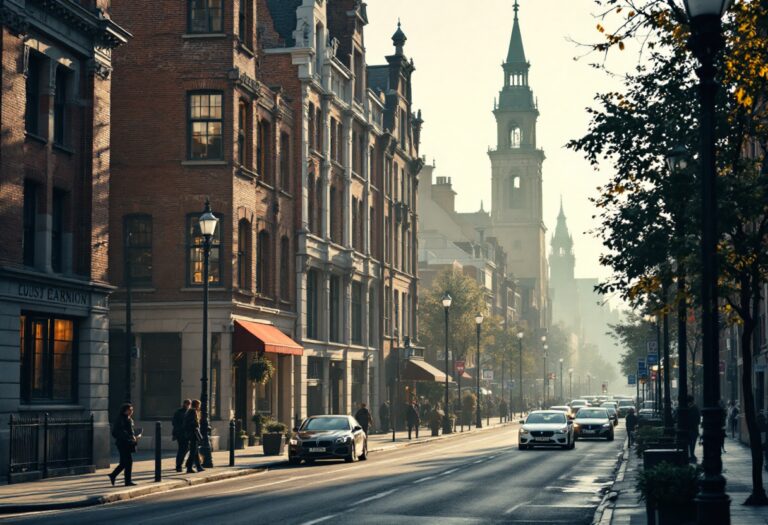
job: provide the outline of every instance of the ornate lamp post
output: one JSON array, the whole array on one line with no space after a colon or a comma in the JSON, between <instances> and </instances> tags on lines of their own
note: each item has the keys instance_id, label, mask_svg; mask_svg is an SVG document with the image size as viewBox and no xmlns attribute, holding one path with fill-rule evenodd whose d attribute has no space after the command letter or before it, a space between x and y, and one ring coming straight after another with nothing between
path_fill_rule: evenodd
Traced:
<instances>
[{"instance_id":1,"label":"ornate lamp post","mask_svg":"<svg viewBox=\"0 0 768 525\"><path fill-rule=\"evenodd\" d=\"M480 359L480 346L481 328L484 318L481 312L475 315L477 341L477 363L476 370L477 374L476 387L477 404L476 415L476 428L482 428L481 413L481 404L480 381L481 370Z\"/></svg>"},{"instance_id":2,"label":"ornate lamp post","mask_svg":"<svg viewBox=\"0 0 768 525\"><path fill-rule=\"evenodd\" d=\"M565 397L564 394L564 389L563 384L564 386L563 377L563 367L564 359L560 357L559 361L560 367L560 375L559 379L560 385L560 397L563 402Z\"/></svg>"},{"instance_id":3,"label":"ornate lamp post","mask_svg":"<svg viewBox=\"0 0 768 525\"><path fill-rule=\"evenodd\" d=\"M547 404L548 390L549 385L547 371L548 344L544 343L543 346L543 363L544 381L543 388L544 392L543 403L542 409L545 409ZM542 336L542 341L546 341L546 336Z\"/></svg>"},{"instance_id":4,"label":"ornate lamp post","mask_svg":"<svg viewBox=\"0 0 768 525\"><path fill-rule=\"evenodd\" d=\"M517 334L518 341L519 357L519 407L521 418L523 413L524 408L523 406L524 402L523 393L523 349L522 342L524 335L522 331Z\"/></svg>"},{"instance_id":5,"label":"ornate lamp post","mask_svg":"<svg viewBox=\"0 0 768 525\"><path fill-rule=\"evenodd\" d=\"M208 302L209 280L209 259L212 239L219 221L211 211L210 202L206 200L205 209L199 220L200 231L203 237L204 262L203 275L203 332L201 392L201 423L202 443L199 451L203 457L203 466L207 468L213 468L210 438L210 426L208 414L208 372Z\"/></svg>"},{"instance_id":6,"label":"ornate lamp post","mask_svg":"<svg viewBox=\"0 0 768 525\"><path fill-rule=\"evenodd\" d=\"M703 440L704 444L703 473L696 499L698 511L698 523L728 525L730 521L729 505L730 500L725 491L725 479L722 475L722 460L720 454L721 421L719 367L717 293L717 213L715 139L715 101L717 90L715 59L724 47L721 20L730 4L730 0L683 0L691 29L690 48L701 66L695 71L700 79L700 147L699 154L701 163L702 231L701 246L702 268L701 280L703 383Z\"/></svg>"},{"instance_id":7,"label":"ornate lamp post","mask_svg":"<svg viewBox=\"0 0 768 525\"><path fill-rule=\"evenodd\" d=\"M445 402L444 406L445 418L443 428L443 432L450 428L449 407L449 382L448 378L449 364L448 353L449 355L448 345L449 339L448 341L449 333L448 329L449 321L449 309L452 303L452 298L448 292L446 291L441 301L444 308L445 330Z\"/></svg>"},{"instance_id":8,"label":"ornate lamp post","mask_svg":"<svg viewBox=\"0 0 768 525\"><path fill-rule=\"evenodd\" d=\"M572 383L573 376L573 368L569 368L568 370L569 376L569 397L572 401L573 397L573 381Z\"/></svg>"}]
</instances>

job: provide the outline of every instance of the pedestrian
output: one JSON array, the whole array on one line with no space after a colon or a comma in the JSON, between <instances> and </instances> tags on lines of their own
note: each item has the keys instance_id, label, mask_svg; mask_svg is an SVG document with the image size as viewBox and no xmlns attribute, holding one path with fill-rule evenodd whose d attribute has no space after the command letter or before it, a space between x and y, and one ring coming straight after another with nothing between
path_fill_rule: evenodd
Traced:
<instances>
[{"instance_id":1,"label":"pedestrian","mask_svg":"<svg viewBox=\"0 0 768 525\"><path fill-rule=\"evenodd\" d=\"M199 448L202 440L202 436L200 430L200 401L196 399L191 401L191 408L186 414L184 420L184 432L185 436L188 441L189 453L186 463L186 473L194 473L193 465L199 473L204 470L200 463Z\"/></svg>"},{"instance_id":2,"label":"pedestrian","mask_svg":"<svg viewBox=\"0 0 768 525\"><path fill-rule=\"evenodd\" d=\"M721 409L720 414L720 431L719 435L721 452L726 454L725 445L724 447L727 430L726 426L727 424L727 411L725 407L724 402L721 400L719 404Z\"/></svg>"},{"instance_id":3,"label":"pedestrian","mask_svg":"<svg viewBox=\"0 0 768 525\"><path fill-rule=\"evenodd\" d=\"M172 440L177 442L176 472L182 472L182 468L185 457L188 451L188 447L189 443L184 432L184 423L185 417L191 406L191 400L185 399L183 402L181 407L175 411L172 421Z\"/></svg>"},{"instance_id":4,"label":"pedestrian","mask_svg":"<svg viewBox=\"0 0 768 525\"><path fill-rule=\"evenodd\" d=\"M638 420L634 410L634 408L630 408L626 417L625 420L626 429L628 437L628 446L633 446L635 439L635 428L636 430Z\"/></svg>"},{"instance_id":5,"label":"pedestrian","mask_svg":"<svg viewBox=\"0 0 768 525\"><path fill-rule=\"evenodd\" d=\"M735 435L738 427L738 422L740 411L735 401L731 400L729 403L728 420L732 439L735 439Z\"/></svg>"},{"instance_id":6,"label":"pedestrian","mask_svg":"<svg viewBox=\"0 0 768 525\"><path fill-rule=\"evenodd\" d=\"M355 417L365 433L367 435L369 431L369 426L373 426L373 419L371 414L367 407L366 403L361 403L358 411L356 412Z\"/></svg>"},{"instance_id":7,"label":"pedestrian","mask_svg":"<svg viewBox=\"0 0 768 525\"><path fill-rule=\"evenodd\" d=\"M117 477L122 471L124 474L125 486L133 486L137 484L132 481L132 469L133 461L132 454L136 451L137 441L140 436L135 433L132 416L134 411L132 404L126 403L121 406L120 412L113 425L112 434L115 439L116 444L120 457L118 466L108 476L113 487Z\"/></svg>"},{"instance_id":8,"label":"pedestrian","mask_svg":"<svg viewBox=\"0 0 768 525\"><path fill-rule=\"evenodd\" d=\"M699 409L695 403L693 396L689 395L687 398L688 408L688 443L689 461L693 463L697 463L697 459L695 455L695 449L697 440L699 435L700 413Z\"/></svg>"},{"instance_id":9,"label":"pedestrian","mask_svg":"<svg viewBox=\"0 0 768 525\"><path fill-rule=\"evenodd\" d=\"M408 431L408 439L410 440L412 436L412 432L415 428L415 436L418 440L419 434L419 425L420 423L418 411L415 405L415 402L410 403L406 410L406 416Z\"/></svg>"},{"instance_id":10,"label":"pedestrian","mask_svg":"<svg viewBox=\"0 0 768 525\"><path fill-rule=\"evenodd\" d=\"M380 408L380 413L381 429L385 432L390 431L390 406L388 401L385 401Z\"/></svg>"}]
</instances>

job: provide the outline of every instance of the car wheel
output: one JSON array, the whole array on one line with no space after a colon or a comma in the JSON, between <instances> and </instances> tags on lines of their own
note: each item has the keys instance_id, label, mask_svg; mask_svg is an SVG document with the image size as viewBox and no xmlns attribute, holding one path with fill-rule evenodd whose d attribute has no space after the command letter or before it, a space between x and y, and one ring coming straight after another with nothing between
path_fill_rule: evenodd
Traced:
<instances>
[{"instance_id":1,"label":"car wheel","mask_svg":"<svg viewBox=\"0 0 768 525\"><path fill-rule=\"evenodd\" d=\"M298 465L301 463L301 459L296 457L291 456L288 459L290 465Z\"/></svg>"},{"instance_id":2,"label":"car wheel","mask_svg":"<svg viewBox=\"0 0 768 525\"><path fill-rule=\"evenodd\" d=\"M613 441L614 439L614 434L612 431L607 437L607 441Z\"/></svg>"},{"instance_id":3,"label":"car wheel","mask_svg":"<svg viewBox=\"0 0 768 525\"><path fill-rule=\"evenodd\" d=\"M315 463L315 459L313 458L308 458L306 459L305 460L306 464L310 465Z\"/></svg>"},{"instance_id":4,"label":"car wheel","mask_svg":"<svg viewBox=\"0 0 768 525\"><path fill-rule=\"evenodd\" d=\"M364 461L368 459L367 457L368 453L367 444L367 438L364 442L363 453L359 456L359 460Z\"/></svg>"},{"instance_id":5,"label":"car wheel","mask_svg":"<svg viewBox=\"0 0 768 525\"><path fill-rule=\"evenodd\" d=\"M523 444L519 444L518 448L520 449L518 450L525 450L529 447L528 446Z\"/></svg>"},{"instance_id":6,"label":"car wheel","mask_svg":"<svg viewBox=\"0 0 768 525\"><path fill-rule=\"evenodd\" d=\"M356 447L353 441L351 448L350 453L345 459L345 462L349 463L353 463L357 461L358 459Z\"/></svg>"}]
</instances>

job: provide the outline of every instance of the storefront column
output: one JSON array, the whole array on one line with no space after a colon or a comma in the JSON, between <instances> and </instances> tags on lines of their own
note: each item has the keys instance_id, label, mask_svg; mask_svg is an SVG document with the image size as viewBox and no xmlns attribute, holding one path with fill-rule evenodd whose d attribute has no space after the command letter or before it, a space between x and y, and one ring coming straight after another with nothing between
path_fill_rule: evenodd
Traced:
<instances>
[{"instance_id":1,"label":"storefront column","mask_svg":"<svg viewBox=\"0 0 768 525\"><path fill-rule=\"evenodd\" d=\"M364 373L362 398L362 402L366 403L371 410L374 408L371 406L370 391L370 362L367 351L366 355L363 369Z\"/></svg>"},{"instance_id":2,"label":"storefront column","mask_svg":"<svg viewBox=\"0 0 768 525\"><path fill-rule=\"evenodd\" d=\"M328 357L323 358L322 381L322 398L323 414L330 414L330 397L332 389L331 390L330 371L330 366L331 362Z\"/></svg>"}]
</instances>

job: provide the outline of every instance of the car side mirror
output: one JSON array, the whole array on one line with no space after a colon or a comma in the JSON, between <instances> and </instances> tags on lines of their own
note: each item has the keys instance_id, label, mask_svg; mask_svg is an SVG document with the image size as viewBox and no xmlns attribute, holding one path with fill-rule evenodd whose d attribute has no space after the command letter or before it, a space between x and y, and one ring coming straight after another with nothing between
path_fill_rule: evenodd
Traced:
<instances>
[{"instance_id":1,"label":"car side mirror","mask_svg":"<svg viewBox=\"0 0 768 525\"><path fill-rule=\"evenodd\" d=\"M357 432L362 430L362 427L358 425L357 425L353 427L353 432Z\"/></svg>"},{"instance_id":2,"label":"car side mirror","mask_svg":"<svg viewBox=\"0 0 768 525\"><path fill-rule=\"evenodd\" d=\"M519 422L519 424L524 424L525 421L522 419L520 419Z\"/></svg>"},{"instance_id":3,"label":"car side mirror","mask_svg":"<svg viewBox=\"0 0 768 525\"><path fill-rule=\"evenodd\" d=\"M293 430L293 432L298 432L299 430L299 428L298 427L294 427Z\"/></svg>"}]
</instances>

